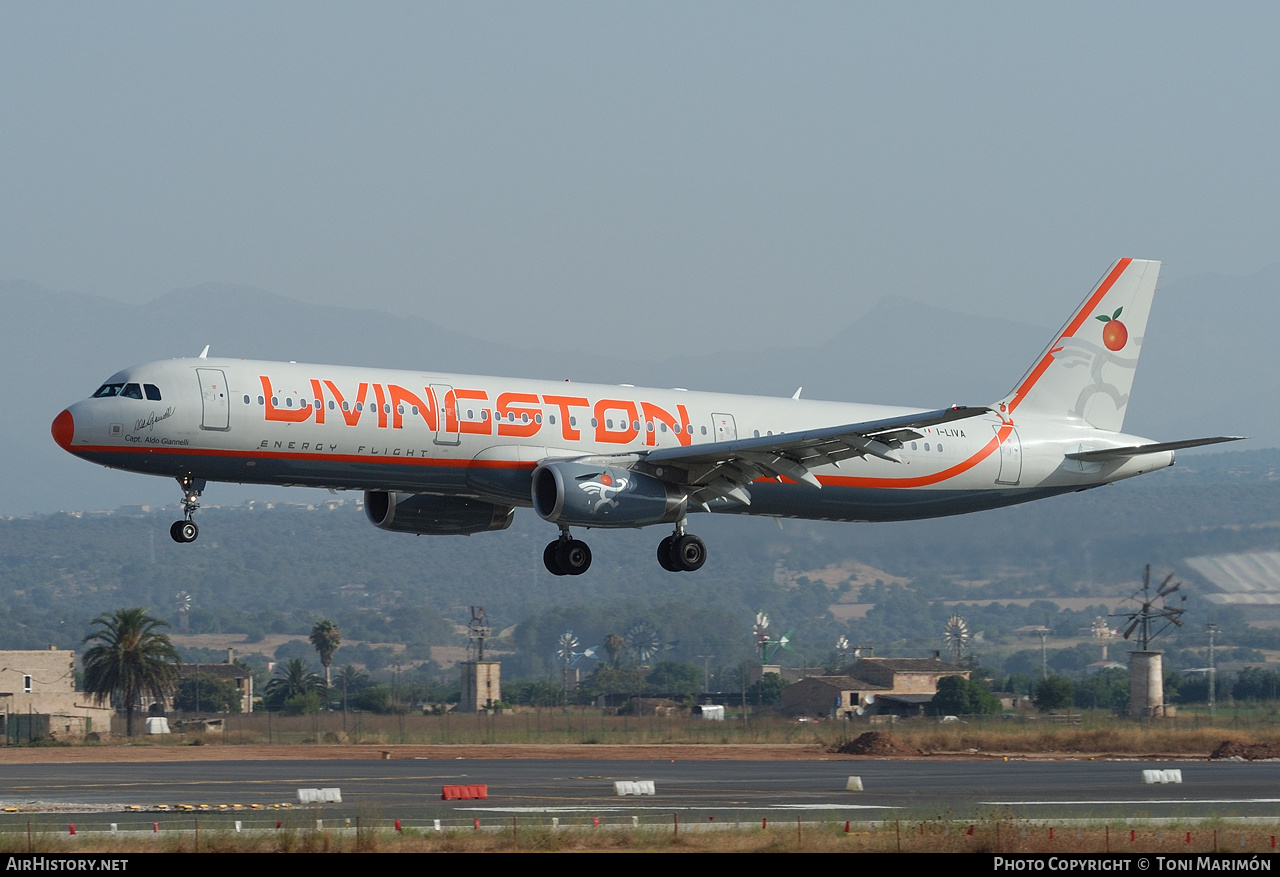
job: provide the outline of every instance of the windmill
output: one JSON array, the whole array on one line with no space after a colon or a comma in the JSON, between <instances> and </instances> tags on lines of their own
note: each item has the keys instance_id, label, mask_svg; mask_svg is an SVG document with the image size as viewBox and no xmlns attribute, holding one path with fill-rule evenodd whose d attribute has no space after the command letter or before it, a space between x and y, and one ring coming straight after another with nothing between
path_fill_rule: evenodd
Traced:
<instances>
[{"instance_id":1,"label":"windmill","mask_svg":"<svg viewBox=\"0 0 1280 877\"><path fill-rule=\"evenodd\" d=\"M952 656L952 663L957 666L962 659L970 637L966 621L957 614L953 614L944 625L943 639L944 645L950 652Z\"/></svg>"},{"instance_id":2,"label":"windmill","mask_svg":"<svg viewBox=\"0 0 1280 877\"><path fill-rule=\"evenodd\" d=\"M468 645L469 659L472 652L476 653L476 659L482 662L485 660L485 642L492 637L492 631L483 606L470 606L471 617L468 626Z\"/></svg>"},{"instance_id":3,"label":"windmill","mask_svg":"<svg viewBox=\"0 0 1280 877\"><path fill-rule=\"evenodd\" d=\"M753 627L753 631L756 647L760 654L762 664L768 664L779 649L790 647L791 631L775 639L768 630L770 622L768 615L763 612L758 612Z\"/></svg>"},{"instance_id":4,"label":"windmill","mask_svg":"<svg viewBox=\"0 0 1280 877\"><path fill-rule=\"evenodd\" d=\"M626 649L639 665L646 665L660 652L669 647L661 639L659 633L652 625L645 621L641 621L632 625L624 635Z\"/></svg>"},{"instance_id":5,"label":"windmill","mask_svg":"<svg viewBox=\"0 0 1280 877\"><path fill-rule=\"evenodd\" d=\"M181 591L175 597L175 607L179 617L179 630L184 633L188 630L189 622L189 614L192 604L192 597L187 591Z\"/></svg>"},{"instance_id":6,"label":"windmill","mask_svg":"<svg viewBox=\"0 0 1280 877\"><path fill-rule=\"evenodd\" d=\"M1127 640L1137 630L1141 651L1149 651L1150 642L1170 628L1182 626L1181 616L1185 611L1186 594L1182 595L1177 605L1171 605L1168 598L1181 587L1182 582L1173 582L1174 574L1169 574L1152 594L1150 578L1150 564L1145 567L1142 587L1129 599L1138 600L1141 607L1132 612L1116 614L1130 621L1122 636Z\"/></svg>"},{"instance_id":7,"label":"windmill","mask_svg":"<svg viewBox=\"0 0 1280 877\"><path fill-rule=\"evenodd\" d=\"M1101 661L1108 661L1108 645L1107 640L1117 635L1116 631L1112 630L1104 618L1097 617L1090 628L1091 634L1101 645Z\"/></svg>"},{"instance_id":8,"label":"windmill","mask_svg":"<svg viewBox=\"0 0 1280 877\"><path fill-rule=\"evenodd\" d=\"M1119 613L1129 622L1122 635L1126 640L1137 631L1140 649L1130 652L1130 716L1139 718L1164 715L1162 654L1150 650L1151 641L1171 628L1182 626L1181 616L1185 613L1185 595L1174 605L1169 598L1181 587L1181 582L1173 582L1173 574L1168 575L1153 591L1149 564L1144 569L1143 586L1130 599L1138 600L1139 608L1129 613Z\"/></svg>"},{"instance_id":9,"label":"windmill","mask_svg":"<svg viewBox=\"0 0 1280 877\"><path fill-rule=\"evenodd\" d=\"M572 630L567 630L558 638L556 654L562 669L562 687L567 691L570 687L570 672L584 657L593 658L596 653L596 646L580 650L580 641Z\"/></svg>"},{"instance_id":10,"label":"windmill","mask_svg":"<svg viewBox=\"0 0 1280 877\"><path fill-rule=\"evenodd\" d=\"M847 664L852 650L847 636L841 635L837 639L835 647L839 662L842 664Z\"/></svg>"}]
</instances>

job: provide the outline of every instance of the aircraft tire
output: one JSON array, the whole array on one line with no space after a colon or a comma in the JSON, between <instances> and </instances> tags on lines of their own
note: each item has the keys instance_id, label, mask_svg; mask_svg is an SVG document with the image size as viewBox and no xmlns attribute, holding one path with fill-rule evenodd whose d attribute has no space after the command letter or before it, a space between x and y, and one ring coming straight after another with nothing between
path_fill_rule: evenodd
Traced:
<instances>
[{"instance_id":1,"label":"aircraft tire","mask_svg":"<svg viewBox=\"0 0 1280 877\"><path fill-rule=\"evenodd\" d=\"M563 573L569 575L580 575L586 572L590 566L592 559L591 551L584 541L573 539L559 543L556 552L556 561Z\"/></svg>"},{"instance_id":2,"label":"aircraft tire","mask_svg":"<svg viewBox=\"0 0 1280 877\"><path fill-rule=\"evenodd\" d=\"M703 566L707 558L707 552L705 544L700 538L691 534L687 534L675 540L671 555L674 562L681 569L685 571L696 571Z\"/></svg>"},{"instance_id":3,"label":"aircraft tire","mask_svg":"<svg viewBox=\"0 0 1280 877\"><path fill-rule=\"evenodd\" d=\"M180 527L183 522L181 521L175 521L170 528L170 535L174 542L181 543L184 541L180 531Z\"/></svg>"},{"instance_id":4,"label":"aircraft tire","mask_svg":"<svg viewBox=\"0 0 1280 877\"><path fill-rule=\"evenodd\" d=\"M676 536L670 535L661 540L657 548L657 558L660 565L663 569L672 572L677 572L681 571L681 567L677 566L672 557L672 552Z\"/></svg>"},{"instance_id":5,"label":"aircraft tire","mask_svg":"<svg viewBox=\"0 0 1280 877\"><path fill-rule=\"evenodd\" d=\"M199 534L199 530L194 521L184 520L177 523L177 531L181 537L181 542L188 543L195 541Z\"/></svg>"},{"instance_id":6,"label":"aircraft tire","mask_svg":"<svg viewBox=\"0 0 1280 877\"><path fill-rule=\"evenodd\" d=\"M554 575L558 576L562 576L566 574L559 564L557 558L557 553L560 542L557 539L548 544L544 550L543 559L545 568Z\"/></svg>"}]
</instances>

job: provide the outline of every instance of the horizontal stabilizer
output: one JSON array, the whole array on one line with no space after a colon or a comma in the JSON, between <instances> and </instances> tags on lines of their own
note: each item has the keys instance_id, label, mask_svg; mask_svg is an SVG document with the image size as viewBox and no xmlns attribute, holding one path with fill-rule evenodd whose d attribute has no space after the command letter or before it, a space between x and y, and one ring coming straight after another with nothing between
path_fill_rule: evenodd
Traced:
<instances>
[{"instance_id":1,"label":"horizontal stabilizer","mask_svg":"<svg viewBox=\"0 0 1280 877\"><path fill-rule=\"evenodd\" d=\"M1084 451L1066 454L1066 459L1097 462L1108 460L1124 459L1145 454L1165 452L1246 439L1242 436L1220 436L1161 443L1153 443L1140 445Z\"/></svg>"}]
</instances>

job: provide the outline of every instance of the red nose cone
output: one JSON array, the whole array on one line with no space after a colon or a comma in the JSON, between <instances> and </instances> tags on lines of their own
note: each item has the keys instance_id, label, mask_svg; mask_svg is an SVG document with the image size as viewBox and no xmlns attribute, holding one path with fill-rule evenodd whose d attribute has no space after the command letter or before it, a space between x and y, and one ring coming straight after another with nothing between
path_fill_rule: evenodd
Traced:
<instances>
[{"instance_id":1,"label":"red nose cone","mask_svg":"<svg viewBox=\"0 0 1280 877\"><path fill-rule=\"evenodd\" d=\"M54 420L51 427L51 434L56 443L65 450L70 451L71 444L74 433L74 421L70 410L64 410Z\"/></svg>"}]
</instances>

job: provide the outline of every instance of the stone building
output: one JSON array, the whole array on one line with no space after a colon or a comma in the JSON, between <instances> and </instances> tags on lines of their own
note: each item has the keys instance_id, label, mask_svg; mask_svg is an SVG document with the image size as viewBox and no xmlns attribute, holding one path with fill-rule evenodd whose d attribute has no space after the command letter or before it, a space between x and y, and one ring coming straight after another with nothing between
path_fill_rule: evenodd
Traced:
<instances>
[{"instance_id":1,"label":"stone building","mask_svg":"<svg viewBox=\"0 0 1280 877\"><path fill-rule=\"evenodd\" d=\"M968 679L971 672L934 657L927 659L861 658L848 667L845 674L837 676L810 676L788 686L782 692L782 709L793 714L840 717L850 715L861 716L891 713L897 715L919 714L937 693L938 680L944 677L958 675Z\"/></svg>"},{"instance_id":2,"label":"stone building","mask_svg":"<svg viewBox=\"0 0 1280 877\"><path fill-rule=\"evenodd\" d=\"M11 744L46 738L65 740L82 740L90 735L109 736L114 711L109 704L100 706L88 695L75 689L76 653L71 650L60 650L50 646L48 650L0 650L0 721L5 742Z\"/></svg>"}]
</instances>

